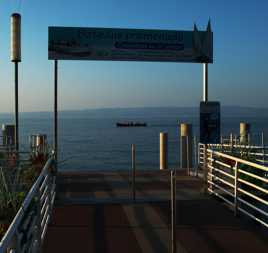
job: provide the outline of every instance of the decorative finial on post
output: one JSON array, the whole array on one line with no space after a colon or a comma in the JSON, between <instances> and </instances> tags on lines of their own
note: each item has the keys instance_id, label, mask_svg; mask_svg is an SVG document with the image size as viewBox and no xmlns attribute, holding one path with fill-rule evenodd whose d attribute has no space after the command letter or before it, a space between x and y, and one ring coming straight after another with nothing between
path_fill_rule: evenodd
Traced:
<instances>
[{"instance_id":1,"label":"decorative finial on post","mask_svg":"<svg viewBox=\"0 0 268 253\"><path fill-rule=\"evenodd\" d=\"M212 32L211 25L211 19L209 18L207 26L207 30L206 28L207 32Z\"/></svg>"}]
</instances>

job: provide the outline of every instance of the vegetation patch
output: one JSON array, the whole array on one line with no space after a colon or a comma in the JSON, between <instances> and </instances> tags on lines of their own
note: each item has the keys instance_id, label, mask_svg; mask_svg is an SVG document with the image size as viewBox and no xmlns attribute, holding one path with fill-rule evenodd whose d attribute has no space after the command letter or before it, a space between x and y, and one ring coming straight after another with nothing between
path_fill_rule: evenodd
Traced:
<instances>
[{"instance_id":1,"label":"vegetation patch","mask_svg":"<svg viewBox=\"0 0 268 253\"><path fill-rule=\"evenodd\" d=\"M28 164L21 164L18 166L13 167L6 164L3 166L0 165L0 240L1 240L22 204L28 192L39 175L43 165L39 164L38 166L28 162Z\"/></svg>"}]
</instances>

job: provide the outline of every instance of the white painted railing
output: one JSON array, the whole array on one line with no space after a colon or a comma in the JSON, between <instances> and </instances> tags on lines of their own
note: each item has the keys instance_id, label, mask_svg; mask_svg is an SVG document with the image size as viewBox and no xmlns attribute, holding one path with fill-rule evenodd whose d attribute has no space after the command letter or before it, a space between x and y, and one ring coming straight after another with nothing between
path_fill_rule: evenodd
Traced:
<instances>
[{"instance_id":1,"label":"white painted railing","mask_svg":"<svg viewBox=\"0 0 268 253\"><path fill-rule=\"evenodd\" d=\"M243 213L268 228L268 167L255 162L249 161L212 149L213 145L208 145L199 144L199 163L203 170L207 184L207 190L212 194L217 196L232 207L236 215L239 213Z\"/></svg>"},{"instance_id":2,"label":"white painted railing","mask_svg":"<svg viewBox=\"0 0 268 253\"><path fill-rule=\"evenodd\" d=\"M237 157L246 156L244 155L250 156L250 157L255 159L255 161L262 164L263 165L267 165L268 163L268 146L262 146L244 145L240 145L220 144L207 144L207 148L213 149L214 151L218 151L223 153L232 155ZM198 164L203 164L203 154L204 144L199 143L198 150Z\"/></svg>"},{"instance_id":3,"label":"white painted railing","mask_svg":"<svg viewBox=\"0 0 268 253\"><path fill-rule=\"evenodd\" d=\"M17 213L4 237L2 239L0 243L0 253L21 253L25 252L29 253L34 252L41 252L42 243L43 243L52 212L55 196L55 176L53 172L53 158L49 158L37 179L28 193L23 203Z\"/></svg>"}]
</instances>

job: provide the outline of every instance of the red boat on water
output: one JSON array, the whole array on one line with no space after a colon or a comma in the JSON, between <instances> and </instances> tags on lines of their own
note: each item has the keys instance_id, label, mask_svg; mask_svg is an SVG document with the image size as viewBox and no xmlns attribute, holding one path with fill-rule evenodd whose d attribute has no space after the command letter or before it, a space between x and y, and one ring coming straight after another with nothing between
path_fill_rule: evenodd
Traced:
<instances>
[{"instance_id":1,"label":"red boat on water","mask_svg":"<svg viewBox=\"0 0 268 253\"><path fill-rule=\"evenodd\" d=\"M145 127L148 125L145 123L135 122L131 122L119 123L120 122L116 123L116 126L119 127Z\"/></svg>"}]
</instances>

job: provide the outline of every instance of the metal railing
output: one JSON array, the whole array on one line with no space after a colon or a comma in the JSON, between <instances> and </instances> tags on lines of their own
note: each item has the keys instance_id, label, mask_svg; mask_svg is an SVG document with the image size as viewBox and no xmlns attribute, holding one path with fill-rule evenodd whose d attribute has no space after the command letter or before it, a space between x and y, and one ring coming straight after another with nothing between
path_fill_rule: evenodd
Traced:
<instances>
[{"instance_id":1,"label":"metal railing","mask_svg":"<svg viewBox=\"0 0 268 253\"><path fill-rule=\"evenodd\" d=\"M254 160L256 162L266 166L268 163L268 146L247 145L242 145L222 144L207 144L207 148L213 149L213 150L228 154L231 154L232 156L239 157L243 157L247 156ZM203 154L203 148L204 144L199 143L199 147L198 150L201 151L201 157ZM202 156L201 158L201 163L202 161Z\"/></svg>"},{"instance_id":2,"label":"metal railing","mask_svg":"<svg viewBox=\"0 0 268 253\"><path fill-rule=\"evenodd\" d=\"M200 164L203 168L203 172L205 176L207 185L207 189L211 194L215 195L227 203L233 208L235 215L242 213L253 219L268 228L268 167L255 162L250 161L212 149L212 145L199 144L199 160Z\"/></svg>"},{"instance_id":3,"label":"metal railing","mask_svg":"<svg viewBox=\"0 0 268 253\"><path fill-rule=\"evenodd\" d=\"M206 144L208 148L213 149L213 150L228 154L232 154L232 155L237 157L250 156L250 157L255 159L255 161L262 164L263 165L267 165L268 163L268 146L245 145L241 145L221 144ZM199 142L197 151L198 153L198 164L203 164L203 157L204 153L203 152L204 148L204 144L200 143Z\"/></svg>"},{"instance_id":4,"label":"metal railing","mask_svg":"<svg viewBox=\"0 0 268 253\"><path fill-rule=\"evenodd\" d=\"M0 243L0 253L6 253L41 252L42 243L43 243L51 216L56 193L55 190L55 176L53 172L53 168L54 158L49 158L42 170L41 173L31 188L12 222Z\"/></svg>"}]
</instances>

